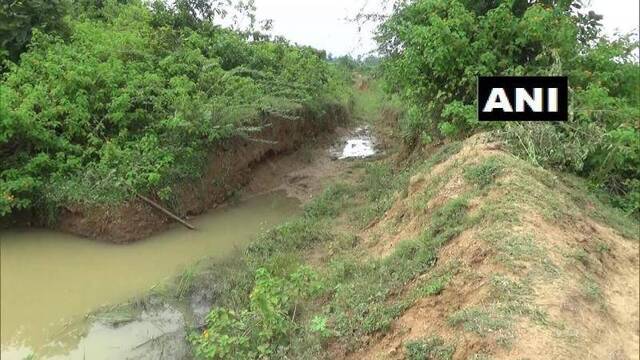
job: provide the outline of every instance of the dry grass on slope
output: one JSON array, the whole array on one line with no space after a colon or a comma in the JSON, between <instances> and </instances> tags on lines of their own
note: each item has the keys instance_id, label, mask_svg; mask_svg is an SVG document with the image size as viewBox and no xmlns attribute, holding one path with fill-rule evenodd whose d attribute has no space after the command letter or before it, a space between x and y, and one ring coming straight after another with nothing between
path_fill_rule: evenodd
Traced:
<instances>
[{"instance_id":1,"label":"dry grass on slope","mask_svg":"<svg viewBox=\"0 0 640 360\"><path fill-rule=\"evenodd\" d=\"M637 359L639 352L639 261L638 224L604 205L576 179L557 175L529 164L502 150L500 144L490 142L484 134L466 140L458 153L443 162L420 169L411 177L408 188L393 204L381 219L362 232L363 243L374 261L392 256L406 239L422 238L438 244L435 265L410 281L395 297L408 299L389 326L365 339L359 351L349 354L354 359L542 358ZM459 215L449 216L453 207Z\"/></svg>"}]
</instances>

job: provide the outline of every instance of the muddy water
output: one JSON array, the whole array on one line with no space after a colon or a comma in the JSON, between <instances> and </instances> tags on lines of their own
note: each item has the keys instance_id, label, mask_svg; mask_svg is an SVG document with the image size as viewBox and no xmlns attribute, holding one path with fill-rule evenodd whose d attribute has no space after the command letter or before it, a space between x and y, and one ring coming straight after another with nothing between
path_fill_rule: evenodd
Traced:
<instances>
[{"instance_id":1,"label":"muddy water","mask_svg":"<svg viewBox=\"0 0 640 360\"><path fill-rule=\"evenodd\" d=\"M299 213L299 203L278 193L254 197L240 204L212 211L191 221L199 230L192 231L177 227L149 239L128 245L116 245L94 241L52 231L32 229L0 232L1 300L1 343L2 359L22 358L32 352L43 358L60 355L60 349L74 350L78 344L69 344L59 339L75 324L81 323L86 314L102 306L120 303L145 292L203 258L231 256L235 248L242 248L259 232Z\"/></svg>"}]
</instances>

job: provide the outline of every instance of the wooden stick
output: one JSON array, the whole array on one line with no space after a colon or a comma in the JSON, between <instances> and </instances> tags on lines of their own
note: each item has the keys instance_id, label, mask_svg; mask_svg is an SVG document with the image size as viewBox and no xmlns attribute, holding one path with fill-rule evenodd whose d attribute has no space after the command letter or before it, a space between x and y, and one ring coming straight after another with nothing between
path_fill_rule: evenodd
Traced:
<instances>
[{"instance_id":1,"label":"wooden stick","mask_svg":"<svg viewBox=\"0 0 640 360\"><path fill-rule=\"evenodd\" d=\"M136 196L150 205L157 209L161 211L168 216L175 220L179 222L186 227L191 230L195 230L196 228L192 225L187 222L174 214L168 210L152 200L142 195L137 194Z\"/></svg>"}]
</instances>

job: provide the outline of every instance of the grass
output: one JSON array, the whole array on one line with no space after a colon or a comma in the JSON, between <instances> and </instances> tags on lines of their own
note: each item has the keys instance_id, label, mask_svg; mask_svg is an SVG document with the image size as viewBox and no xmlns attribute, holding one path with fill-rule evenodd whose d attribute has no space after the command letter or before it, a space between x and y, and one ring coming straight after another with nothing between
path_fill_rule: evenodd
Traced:
<instances>
[{"instance_id":1,"label":"grass","mask_svg":"<svg viewBox=\"0 0 640 360\"><path fill-rule=\"evenodd\" d=\"M465 331L472 332L482 337L485 337L492 333L500 332L505 333L510 332L513 325L513 319L507 316L502 312L493 307L486 307L474 306L457 311L448 317L448 323L452 326L462 326Z\"/></svg>"},{"instance_id":2,"label":"grass","mask_svg":"<svg viewBox=\"0 0 640 360\"><path fill-rule=\"evenodd\" d=\"M314 201L306 205L304 210L306 216L315 218L322 217L336 217L345 206L347 201L351 194L351 189L347 184L340 183L329 185L320 196Z\"/></svg>"},{"instance_id":3,"label":"grass","mask_svg":"<svg viewBox=\"0 0 640 360\"><path fill-rule=\"evenodd\" d=\"M404 344L406 360L423 360L427 359L434 360L452 360L455 349L452 345L448 345L440 337L432 337L424 339L411 341Z\"/></svg>"},{"instance_id":4,"label":"grass","mask_svg":"<svg viewBox=\"0 0 640 360\"><path fill-rule=\"evenodd\" d=\"M601 307L605 307L605 301L603 292L599 284L591 277L588 275L582 283L582 290L586 298L591 301L601 305Z\"/></svg>"},{"instance_id":5,"label":"grass","mask_svg":"<svg viewBox=\"0 0 640 360\"><path fill-rule=\"evenodd\" d=\"M369 87L367 91L362 91L356 90L358 95L354 97L353 116L356 120L370 124L374 124L380 115L382 107L385 103L385 94L379 81L369 80L368 85Z\"/></svg>"},{"instance_id":6,"label":"grass","mask_svg":"<svg viewBox=\"0 0 640 360\"><path fill-rule=\"evenodd\" d=\"M331 262L328 288L335 289L328 295L332 298L326 307L326 313L335 325L342 340L354 348L358 346L364 335L386 330L393 320L406 310L421 295L437 295L444 289L453 274L447 272L433 277L425 284L407 296L398 296L408 284L420 275L429 271L436 263L438 250L448 241L460 233L469 223L466 213L468 208L467 199L454 199L434 213L430 224L418 238L401 242L388 257L370 260L363 262L351 256Z\"/></svg>"},{"instance_id":7,"label":"grass","mask_svg":"<svg viewBox=\"0 0 640 360\"><path fill-rule=\"evenodd\" d=\"M503 166L498 157L490 157L480 164L468 166L464 171L464 179L480 188L484 188L493 183L495 179L499 176Z\"/></svg>"}]
</instances>

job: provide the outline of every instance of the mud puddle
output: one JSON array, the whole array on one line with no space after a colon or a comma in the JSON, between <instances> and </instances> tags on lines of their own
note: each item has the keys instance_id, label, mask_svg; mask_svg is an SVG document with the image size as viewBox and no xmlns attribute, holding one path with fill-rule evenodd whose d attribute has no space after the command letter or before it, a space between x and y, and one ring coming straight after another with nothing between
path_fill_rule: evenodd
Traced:
<instances>
[{"instance_id":1,"label":"mud puddle","mask_svg":"<svg viewBox=\"0 0 640 360\"><path fill-rule=\"evenodd\" d=\"M371 131L370 126L362 126L351 131L346 135L342 136L338 143L331 147L330 152L331 158L335 160L360 159L370 158L380 153L376 148L376 140Z\"/></svg>"},{"instance_id":2,"label":"mud puddle","mask_svg":"<svg viewBox=\"0 0 640 360\"><path fill-rule=\"evenodd\" d=\"M150 288L171 278L198 261L206 257L223 258L233 256L234 250L243 248L258 233L297 215L300 211L299 202L278 191L248 199L237 205L215 210L192 220L198 231L190 231L177 226L168 231L145 240L128 245L117 245L89 240L52 231L31 229L0 232L1 300L1 356L3 360L20 359L35 353L37 359L102 359L141 358L135 354L161 354L167 359L166 341L162 341L157 353L150 350L155 338L163 337L184 328L182 319L175 310L166 309L138 316L135 320L119 326L85 319L85 315L102 307L126 302L130 298L146 293Z\"/></svg>"}]
</instances>

